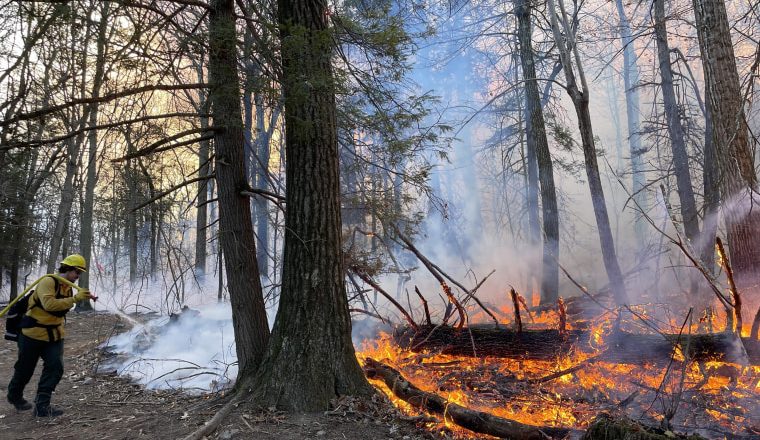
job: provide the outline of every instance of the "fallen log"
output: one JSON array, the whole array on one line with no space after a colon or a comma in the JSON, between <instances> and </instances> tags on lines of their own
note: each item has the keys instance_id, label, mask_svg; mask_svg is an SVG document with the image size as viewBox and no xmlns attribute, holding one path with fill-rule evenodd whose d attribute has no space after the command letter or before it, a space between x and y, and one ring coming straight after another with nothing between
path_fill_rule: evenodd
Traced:
<instances>
[{"instance_id":1,"label":"fallen log","mask_svg":"<svg viewBox=\"0 0 760 440\"><path fill-rule=\"evenodd\" d=\"M382 380L396 396L418 409L443 416L446 420L464 428L477 433L516 440L542 440L563 438L569 433L569 429L550 427L541 427L525 424L512 420L495 416L484 412L469 409L455 403L450 402L438 395L421 390L409 382L396 370L371 358L366 358L364 368L365 373L368 378Z\"/></svg>"},{"instance_id":2,"label":"fallen log","mask_svg":"<svg viewBox=\"0 0 760 440\"><path fill-rule=\"evenodd\" d=\"M590 342L592 334L586 330L570 330L563 333L555 329L515 331L509 328L486 325L477 325L459 330L446 326L420 326L418 330L407 327L397 328L394 332L394 340L401 347L416 352L426 351L457 356L491 356L495 357L551 361L573 349L588 352L595 352L600 348L605 349L600 361L628 364L669 362L674 355L675 346L683 354L696 361L720 361L756 365L760 365L760 341L744 338L740 339L730 333L681 335L671 334L637 334L620 331L606 337L604 346L593 350Z\"/></svg>"}]
</instances>

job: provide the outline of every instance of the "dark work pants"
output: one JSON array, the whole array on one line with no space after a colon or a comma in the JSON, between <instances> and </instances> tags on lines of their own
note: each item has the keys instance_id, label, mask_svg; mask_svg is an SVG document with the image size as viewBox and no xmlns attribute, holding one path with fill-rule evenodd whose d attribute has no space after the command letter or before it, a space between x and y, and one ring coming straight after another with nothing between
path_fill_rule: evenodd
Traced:
<instances>
[{"instance_id":1,"label":"dark work pants","mask_svg":"<svg viewBox=\"0 0 760 440\"><path fill-rule=\"evenodd\" d=\"M19 401L23 396L24 389L30 380L37 365L38 359L43 358L43 367L38 385L35 402L39 408L49 406L51 397L63 374L63 340L53 342L41 341L27 337L21 334L18 343L19 350L18 359L14 367L14 374L8 386L8 400L13 401Z\"/></svg>"}]
</instances>

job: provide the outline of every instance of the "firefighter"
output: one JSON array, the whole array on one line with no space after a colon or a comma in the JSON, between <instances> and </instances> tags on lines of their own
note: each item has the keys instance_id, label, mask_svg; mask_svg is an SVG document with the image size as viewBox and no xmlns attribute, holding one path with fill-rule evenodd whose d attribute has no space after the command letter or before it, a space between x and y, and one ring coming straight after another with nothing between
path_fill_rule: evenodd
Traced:
<instances>
[{"instance_id":1,"label":"firefighter","mask_svg":"<svg viewBox=\"0 0 760 440\"><path fill-rule=\"evenodd\" d=\"M14 367L14 374L8 386L7 401L18 410L30 410L33 406L23 398L23 390L30 380L39 359L43 359L43 366L38 385L33 414L37 416L60 416L63 411L50 405L52 395L63 374L64 320L65 315L77 302L95 297L87 289L82 289L72 296L72 288L50 276L46 276L39 283L30 298L28 308L21 325L22 329L18 342L18 359ZM71 282L76 282L87 267L84 257L77 254L72 254L63 259L58 270L60 276Z\"/></svg>"}]
</instances>

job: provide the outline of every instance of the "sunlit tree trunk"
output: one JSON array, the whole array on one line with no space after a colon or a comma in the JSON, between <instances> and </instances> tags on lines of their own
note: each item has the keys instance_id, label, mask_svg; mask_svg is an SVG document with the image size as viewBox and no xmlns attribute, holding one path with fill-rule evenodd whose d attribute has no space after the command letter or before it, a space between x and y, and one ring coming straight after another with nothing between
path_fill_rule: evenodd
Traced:
<instances>
[{"instance_id":1,"label":"sunlit tree trunk","mask_svg":"<svg viewBox=\"0 0 760 440\"><path fill-rule=\"evenodd\" d=\"M226 274L229 288L239 367L238 378L244 378L254 373L265 351L269 337L269 332L256 257L256 247L251 220L249 198L240 192L248 187L245 171L243 128L241 114L239 82L237 64L237 37L234 6L234 0L214 0L210 3L209 28L209 98L214 129L215 163L220 225L219 238L223 249Z\"/></svg>"},{"instance_id":2,"label":"sunlit tree trunk","mask_svg":"<svg viewBox=\"0 0 760 440\"><path fill-rule=\"evenodd\" d=\"M335 93L331 63L333 40L327 21L329 16L326 1L280 0L278 4L283 78L282 87L285 103L286 202L284 254L280 302L269 349L252 388L264 404L299 411L320 411L329 408L331 400L340 395L369 394L371 390L356 359L351 337L351 325L344 281L345 272L341 244L341 217Z\"/></svg>"},{"instance_id":3,"label":"sunlit tree trunk","mask_svg":"<svg viewBox=\"0 0 760 440\"><path fill-rule=\"evenodd\" d=\"M523 73L526 109L527 142L529 151L534 150L536 155L538 176L540 182L543 234L543 258L541 284L541 304L547 304L556 302L558 297L559 222L555 187L554 182L552 160L549 150L544 117L538 88L532 43L531 16L530 0L518 0L516 6L516 12L518 20L518 37L520 45L520 56Z\"/></svg>"},{"instance_id":4,"label":"sunlit tree trunk","mask_svg":"<svg viewBox=\"0 0 760 440\"><path fill-rule=\"evenodd\" d=\"M553 34L557 45L566 79L566 89L574 105L579 125L587 175L595 218L598 231L603 260L613 295L619 305L627 304L628 300L622 275L617 258L610 226L597 160L597 155L589 108L589 89L581 63L574 32L571 28L568 16L565 10L563 0L558 0L560 8L560 15L556 12L555 0L548 1ZM580 88L576 75L576 69L580 80Z\"/></svg>"},{"instance_id":5,"label":"sunlit tree trunk","mask_svg":"<svg viewBox=\"0 0 760 440\"><path fill-rule=\"evenodd\" d=\"M627 123L632 180L632 193L638 207L645 212L648 207L647 196L645 190L646 180L643 157L645 153L641 140L639 97L639 93L637 88L639 79L639 71L636 59L635 41L632 35L631 26L625 12L622 0L616 0L616 4L620 21L620 32L623 48L624 67L623 72L625 91ZM646 242L646 223L642 215L636 214L635 227L637 241L642 245Z\"/></svg>"},{"instance_id":6,"label":"sunlit tree trunk","mask_svg":"<svg viewBox=\"0 0 760 440\"><path fill-rule=\"evenodd\" d=\"M750 147L741 91L725 4L723 0L693 0L698 35L711 119L712 137L715 147L718 183L721 195L721 210L727 231L731 262L739 284L745 287L757 281L760 262L760 214L757 205L757 178L754 166L752 151Z\"/></svg>"}]
</instances>

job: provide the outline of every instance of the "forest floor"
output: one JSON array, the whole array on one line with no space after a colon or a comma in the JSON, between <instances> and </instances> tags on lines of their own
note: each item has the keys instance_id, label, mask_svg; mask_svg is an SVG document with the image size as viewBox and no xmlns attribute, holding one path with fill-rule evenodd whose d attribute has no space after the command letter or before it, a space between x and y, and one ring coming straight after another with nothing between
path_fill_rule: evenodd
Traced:
<instances>
[{"instance_id":1,"label":"forest floor","mask_svg":"<svg viewBox=\"0 0 760 440\"><path fill-rule=\"evenodd\" d=\"M106 355L99 347L114 335L127 330L127 326L116 315L98 312L81 313L71 312L67 318L64 357L64 375L53 397L53 405L63 410L65 415L54 418L35 418L30 411L18 412L4 399L17 355L15 342L0 340L0 386L3 392L0 407L0 438L5 439L180 439L193 432L213 417L228 400L221 394L194 396L175 390L148 390L114 374L97 373ZM242 404L235 408L208 439L322 439L326 440L363 439L394 439L411 440L441 438L441 433L434 434L419 428L399 414L388 401L378 396L374 399L342 401L331 413L305 414L287 414L273 410L261 409ZM36 372L25 392L26 399L32 401L42 365L38 365Z\"/></svg>"}]
</instances>

